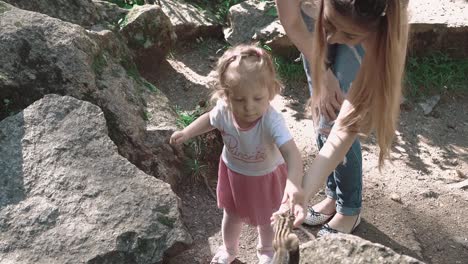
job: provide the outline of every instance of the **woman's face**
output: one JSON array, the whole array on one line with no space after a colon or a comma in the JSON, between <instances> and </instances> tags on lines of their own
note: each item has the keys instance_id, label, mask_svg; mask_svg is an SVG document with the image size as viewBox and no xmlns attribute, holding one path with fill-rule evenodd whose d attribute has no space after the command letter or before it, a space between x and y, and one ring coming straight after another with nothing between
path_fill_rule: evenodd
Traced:
<instances>
[{"instance_id":1,"label":"woman's face","mask_svg":"<svg viewBox=\"0 0 468 264\"><path fill-rule=\"evenodd\" d=\"M342 15L334 9L329 0L325 0L324 5L323 22L326 35L326 39L329 44L344 44L352 46L356 45L361 43L368 38L371 32L360 26L349 17Z\"/></svg>"}]
</instances>

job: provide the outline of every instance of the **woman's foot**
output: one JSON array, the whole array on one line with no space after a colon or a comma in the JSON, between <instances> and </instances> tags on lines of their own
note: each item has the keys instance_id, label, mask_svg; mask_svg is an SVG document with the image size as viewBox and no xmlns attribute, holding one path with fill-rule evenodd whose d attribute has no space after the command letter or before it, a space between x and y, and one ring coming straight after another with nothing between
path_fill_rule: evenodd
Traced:
<instances>
[{"instance_id":1,"label":"woman's foot","mask_svg":"<svg viewBox=\"0 0 468 264\"><path fill-rule=\"evenodd\" d=\"M353 232L360 223L360 214L356 215L349 216L338 213L329 221L329 222L320 229L317 235L318 236L322 236L327 234L336 233L345 233L349 234Z\"/></svg>"},{"instance_id":2,"label":"woman's foot","mask_svg":"<svg viewBox=\"0 0 468 264\"><path fill-rule=\"evenodd\" d=\"M236 258L236 256L231 254L223 247L221 247L217 252L211 261L210 264L229 264L233 262Z\"/></svg>"},{"instance_id":3,"label":"woman's foot","mask_svg":"<svg viewBox=\"0 0 468 264\"><path fill-rule=\"evenodd\" d=\"M332 199L333 198L326 197L325 199L318 203L313 206L314 211L324 214L332 215L333 214L336 212L336 200Z\"/></svg>"},{"instance_id":4,"label":"woman's foot","mask_svg":"<svg viewBox=\"0 0 468 264\"><path fill-rule=\"evenodd\" d=\"M313 206L308 209L306 217L304 221L305 224L313 226L317 225L321 225L325 223L332 218L335 213L336 209L336 200L335 200L328 197L325 199Z\"/></svg>"}]
</instances>

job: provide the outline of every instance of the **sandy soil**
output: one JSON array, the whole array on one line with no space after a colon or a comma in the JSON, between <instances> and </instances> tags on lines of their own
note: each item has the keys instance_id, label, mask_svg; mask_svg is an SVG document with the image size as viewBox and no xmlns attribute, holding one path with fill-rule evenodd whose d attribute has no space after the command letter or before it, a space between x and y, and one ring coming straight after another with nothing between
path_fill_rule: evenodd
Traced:
<instances>
[{"instance_id":1,"label":"sandy soil","mask_svg":"<svg viewBox=\"0 0 468 264\"><path fill-rule=\"evenodd\" d=\"M429 116L425 116L418 102L409 101L402 106L400 126L393 150L393 163L386 166L380 174L377 168L378 152L372 138L363 141L364 176L363 205L363 221L354 234L365 239L388 246L397 252L415 257L427 263L468 263L468 193L458 185L468 179L468 111L467 96L459 95L443 95L441 100ZM208 80L207 76L212 69L216 60L225 44L218 40L208 39L200 43L181 44L158 70L147 69L141 74L166 94L171 101L181 109L192 110L201 101L207 100L210 91L205 85ZM187 263L208 263L221 241L220 226L223 212L216 207L216 202L210 194L205 184L186 181L177 192L181 198L183 218L194 239L193 246L178 256L170 260L170 264ZM303 117L303 106L308 96L305 79L287 83L284 95L276 98L273 103L277 109L282 111L301 151L306 165L310 163L316 149L311 121ZM253 228L245 226L242 233L240 254L236 263L255 263L256 233ZM215 188L216 174L213 172L207 176L210 180L211 188ZM302 243L310 239L302 231L298 230ZM323 193L319 193L311 203L324 199ZM308 232L315 234L318 228L307 228ZM192 176L186 174L187 180Z\"/></svg>"}]
</instances>

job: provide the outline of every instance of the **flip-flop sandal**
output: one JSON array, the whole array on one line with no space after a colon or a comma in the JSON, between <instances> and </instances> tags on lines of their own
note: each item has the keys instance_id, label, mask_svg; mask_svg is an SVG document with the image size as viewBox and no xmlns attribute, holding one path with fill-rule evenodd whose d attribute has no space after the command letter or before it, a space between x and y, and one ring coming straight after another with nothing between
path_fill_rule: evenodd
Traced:
<instances>
[{"instance_id":1,"label":"flip-flop sandal","mask_svg":"<svg viewBox=\"0 0 468 264\"><path fill-rule=\"evenodd\" d=\"M219 249L211 261L210 264L229 264L233 262L236 258L234 255L229 254L226 250L221 248L222 249Z\"/></svg>"}]
</instances>

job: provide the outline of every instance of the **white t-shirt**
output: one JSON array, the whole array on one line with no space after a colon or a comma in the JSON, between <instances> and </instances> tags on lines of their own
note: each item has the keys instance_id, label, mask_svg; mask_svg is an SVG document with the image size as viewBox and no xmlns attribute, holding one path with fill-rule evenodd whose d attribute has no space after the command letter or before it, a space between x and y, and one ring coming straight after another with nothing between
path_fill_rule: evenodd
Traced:
<instances>
[{"instance_id":1,"label":"white t-shirt","mask_svg":"<svg viewBox=\"0 0 468 264\"><path fill-rule=\"evenodd\" d=\"M243 129L238 126L234 119L232 112L229 110L226 102L220 99L209 114L211 125L221 131L224 143L224 145L221 157L227 166L232 170L243 175L254 176L260 176L274 171L278 165L285 163L279 149L282 145L293 138L285 124L283 116L270 106L266 112L254 126L248 129Z\"/></svg>"}]
</instances>

